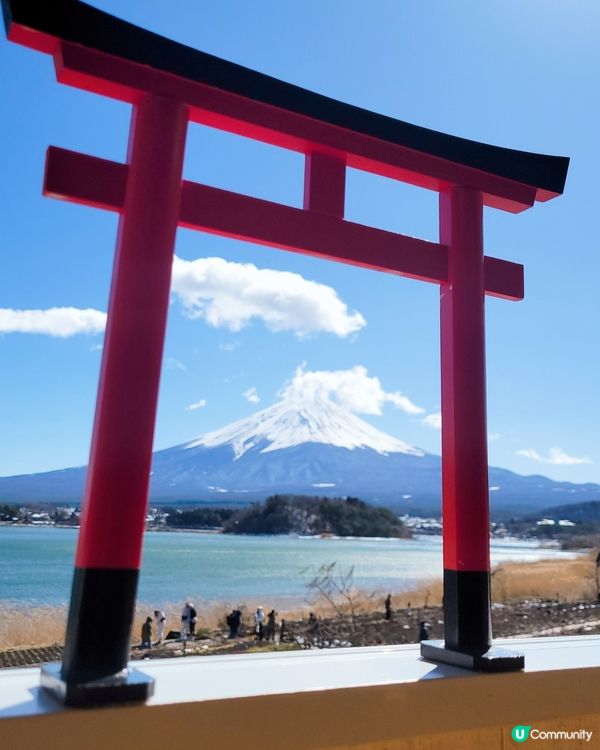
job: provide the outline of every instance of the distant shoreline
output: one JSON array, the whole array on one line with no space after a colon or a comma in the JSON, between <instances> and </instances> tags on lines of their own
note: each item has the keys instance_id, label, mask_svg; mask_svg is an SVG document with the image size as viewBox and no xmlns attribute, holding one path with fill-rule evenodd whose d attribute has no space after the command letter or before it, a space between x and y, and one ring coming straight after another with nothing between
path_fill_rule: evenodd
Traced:
<instances>
[{"instance_id":1,"label":"distant shoreline","mask_svg":"<svg viewBox=\"0 0 600 750\"><path fill-rule=\"evenodd\" d=\"M240 534L225 534L222 528L207 529L174 527L163 527L159 528L146 528L144 533L188 533L208 535L244 536L265 538L272 537L284 537L321 540L352 541L380 541L389 542L418 540L424 538L437 539L442 540L444 536L440 533L426 533L418 530L411 537L351 536L344 536L329 534L304 535L295 533L285 534L252 533ZM534 543L541 549L561 549L560 541L551 539L543 540L529 537L508 536L490 538L490 543L516 543L527 542ZM31 524L0 521L0 527L54 529L71 529L76 531L80 530L80 525L62 524L49 524L39 523ZM581 547L581 553L588 551L589 547ZM575 553L579 550L571 550Z\"/></svg>"},{"instance_id":2,"label":"distant shoreline","mask_svg":"<svg viewBox=\"0 0 600 750\"><path fill-rule=\"evenodd\" d=\"M161 527L159 528L146 528L144 533L188 533L206 535L244 536L265 538L272 537L283 537L322 540L351 541L380 541L384 542L411 541L427 538L443 540L443 535L439 533L431 533L418 530L409 537L353 536L344 536L329 534L304 535L295 533L285 534L252 533L240 534L225 534L222 527L209 529L174 527ZM541 549L561 549L561 544L559 540L547 539L542 540L524 536L507 536L505 537L492 537L489 543L515 543L528 542L533 543ZM0 527L9 527L33 529L71 529L77 531L81 529L79 525L64 524L26 523L19 523L0 521ZM570 551L584 553L592 547L583 547L579 550L575 549Z\"/></svg>"},{"instance_id":3,"label":"distant shoreline","mask_svg":"<svg viewBox=\"0 0 600 750\"><path fill-rule=\"evenodd\" d=\"M32 529L35 528L50 529L54 528L59 529L71 529L77 531L81 528L79 525L64 524L26 523L16 523L0 521L0 526ZM212 534L222 534L222 529L197 529L176 528L170 527L168 528L153 528L145 529L145 533L154 532L172 532L176 533L181 532Z\"/></svg>"},{"instance_id":4,"label":"distant shoreline","mask_svg":"<svg viewBox=\"0 0 600 750\"><path fill-rule=\"evenodd\" d=\"M231 534L227 536L245 536L266 538L272 536L309 539L367 541L409 541L420 534L411 537L388 537L344 536L329 534L304 535L295 533L285 534L252 533L240 534ZM173 527L162 527L160 528L147 528L144 533L192 533L212 535L226 534L222 528L208 529ZM37 523L33 524L0 522L0 526L22 528L65 529L80 530L80 525L60 524L49 524ZM425 536L435 538L441 538L441 534L426 534Z\"/></svg>"}]
</instances>

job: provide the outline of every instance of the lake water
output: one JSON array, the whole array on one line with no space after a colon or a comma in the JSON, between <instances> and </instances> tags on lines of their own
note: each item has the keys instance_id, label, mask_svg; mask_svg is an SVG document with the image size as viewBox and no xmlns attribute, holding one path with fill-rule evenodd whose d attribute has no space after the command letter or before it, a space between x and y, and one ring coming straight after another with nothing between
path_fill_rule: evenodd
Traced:
<instances>
[{"instance_id":1,"label":"lake water","mask_svg":"<svg viewBox=\"0 0 600 750\"><path fill-rule=\"evenodd\" d=\"M336 561L343 570L354 565L354 586L370 591L398 591L442 575L441 539L437 537L420 537L413 540L335 539L223 535L219 534L148 532L145 537L143 562L138 595L139 600L153 606L180 602L191 596L196 602L263 603L266 607L271 602L280 607L287 602L296 603L307 598L307 583L311 577L310 569ZM68 603L77 530L48 527L35 528L0 526L0 601L4 604L35 605ZM492 564L508 561L533 561L544 558L572 559L576 554L521 541L492 543Z\"/></svg>"}]
</instances>

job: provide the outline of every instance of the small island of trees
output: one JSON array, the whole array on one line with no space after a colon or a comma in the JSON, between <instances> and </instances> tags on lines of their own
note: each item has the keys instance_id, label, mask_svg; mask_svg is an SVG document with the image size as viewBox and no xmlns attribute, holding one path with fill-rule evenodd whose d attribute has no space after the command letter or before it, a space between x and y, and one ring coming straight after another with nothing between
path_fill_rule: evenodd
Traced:
<instances>
[{"instance_id":1,"label":"small island of trees","mask_svg":"<svg viewBox=\"0 0 600 750\"><path fill-rule=\"evenodd\" d=\"M373 507L357 498L328 498L278 494L270 497L261 503L255 503L242 509L222 508L200 508L185 510L164 509L167 527L183 529L218 529L231 534L263 534L267 535L284 534L383 537L410 537L410 531L394 513L387 508Z\"/></svg>"},{"instance_id":2,"label":"small island of trees","mask_svg":"<svg viewBox=\"0 0 600 750\"><path fill-rule=\"evenodd\" d=\"M398 517L390 509L373 507L357 498L327 498L286 495L275 495L270 497L263 503L256 503L233 514L224 524L223 531L227 533L242 534L295 534L310 535L329 534L337 536L396 537L408 537L410 534Z\"/></svg>"}]
</instances>

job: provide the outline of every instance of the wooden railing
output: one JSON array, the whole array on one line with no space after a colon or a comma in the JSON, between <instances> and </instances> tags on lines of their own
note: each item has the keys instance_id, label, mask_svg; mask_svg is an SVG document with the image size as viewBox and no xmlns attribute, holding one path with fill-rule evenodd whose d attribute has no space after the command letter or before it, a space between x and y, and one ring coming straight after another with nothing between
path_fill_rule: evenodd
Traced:
<instances>
[{"instance_id":1,"label":"wooden railing","mask_svg":"<svg viewBox=\"0 0 600 750\"><path fill-rule=\"evenodd\" d=\"M514 726L530 726L533 737L545 732L561 732L581 738L564 746L593 748L600 739L600 704L597 697L600 678L600 636L579 636L566 638L516 639L510 644L526 654L526 672L478 675L446 665L437 665L420 660L417 646L378 647L329 651L210 657L194 657L140 662L136 666L155 678L156 694L147 704L93 709L65 709L40 690L38 669L0 671L0 736L3 748L14 750L53 748L64 750L176 750L195 747L204 750L411 750L499 750L518 746L510 739ZM546 747L560 747L562 743L547 741Z\"/></svg>"}]
</instances>

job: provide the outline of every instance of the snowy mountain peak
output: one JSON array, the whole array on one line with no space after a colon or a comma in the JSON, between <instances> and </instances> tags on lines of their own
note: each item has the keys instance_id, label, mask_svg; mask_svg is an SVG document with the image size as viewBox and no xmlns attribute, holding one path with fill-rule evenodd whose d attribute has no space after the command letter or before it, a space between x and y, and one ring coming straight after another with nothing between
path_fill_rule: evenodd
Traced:
<instances>
[{"instance_id":1,"label":"snowy mountain peak","mask_svg":"<svg viewBox=\"0 0 600 750\"><path fill-rule=\"evenodd\" d=\"M423 451L377 429L328 398L315 398L309 399L296 397L283 400L266 409L262 410L213 432L209 432L184 446L187 449L197 447L214 447L231 444L236 460L253 447L260 445L262 454L305 443L320 443L350 449L369 448L381 454L401 453L419 456L424 455Z\"/></svg>"}]
</instances>

